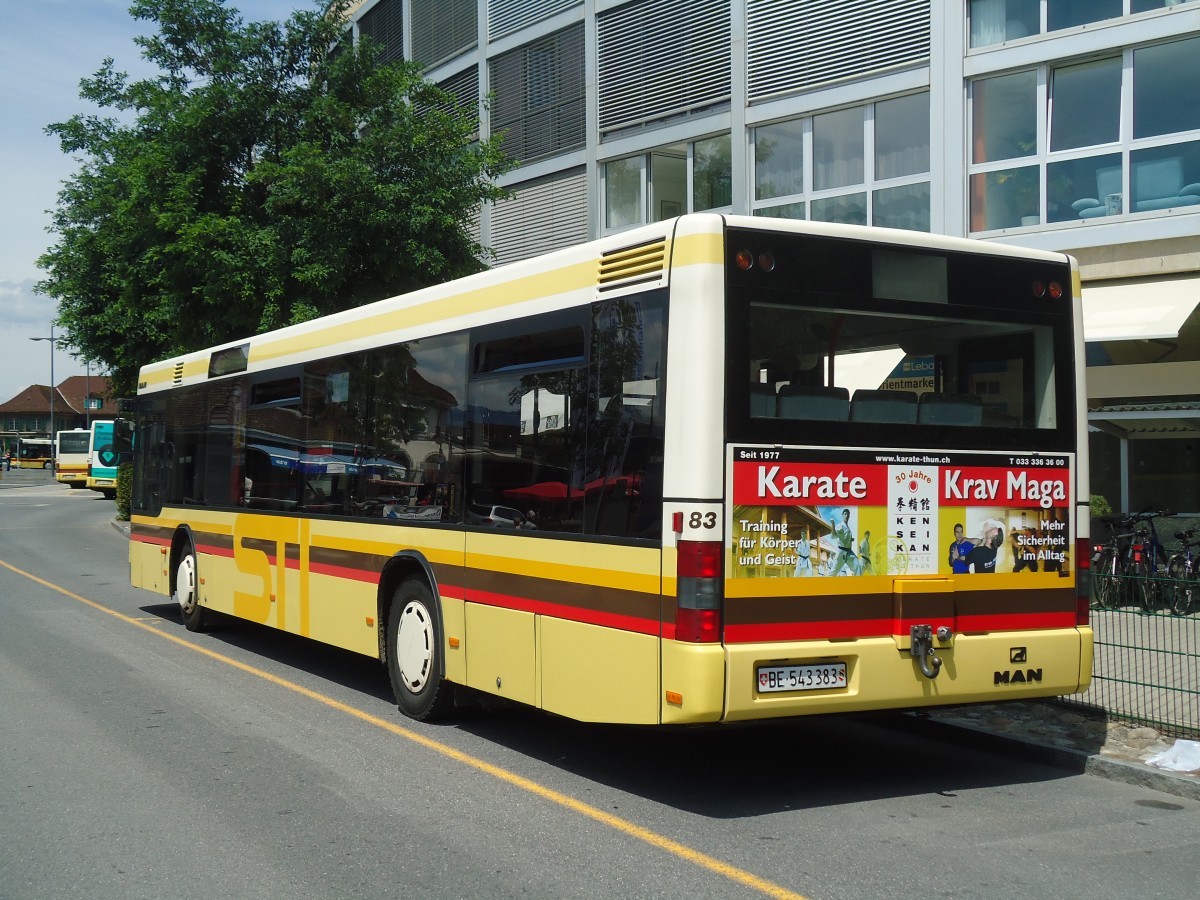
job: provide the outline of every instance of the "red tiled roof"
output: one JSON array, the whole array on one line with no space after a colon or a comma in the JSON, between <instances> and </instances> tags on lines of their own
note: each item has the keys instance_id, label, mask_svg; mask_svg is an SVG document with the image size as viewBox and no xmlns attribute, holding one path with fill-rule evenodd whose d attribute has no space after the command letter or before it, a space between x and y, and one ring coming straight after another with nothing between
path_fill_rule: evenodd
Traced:
<instances>
[{"instance_id":1,"label":"red tiled roof","mask_svg":"<svg viewBox=\"0 0 1200 900\"><path fill-rule=\"evenodd\" d=\"M110 395L109 378L102 376L71 376L60 383L54 399L56 416L73 411L81 415L85 413L85 400L89 393L104 400L105 408L111 408L113 404ZM28 387L0 406L0 415L15 415L48 414L50 409L50 390L48 386L35 384Z\"/></svg>"}]
</instances>

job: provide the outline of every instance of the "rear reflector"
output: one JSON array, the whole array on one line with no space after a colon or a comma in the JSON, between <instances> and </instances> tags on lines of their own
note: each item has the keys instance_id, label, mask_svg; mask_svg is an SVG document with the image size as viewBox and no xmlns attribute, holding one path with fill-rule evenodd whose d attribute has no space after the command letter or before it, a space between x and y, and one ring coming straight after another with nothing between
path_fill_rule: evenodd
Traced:
<instances>
[{"instance_id":1,"label":"rear reflector","mask_svg":"<svg viewBox=\"0 0 1200 900\"><path fill-rule=\"evenodd\" d=\"M715 643L721 640L721 619L719 610L706 610L677 607L675 626L675 639L682 642L697 643Z\"/></svg>"}]
</instances>

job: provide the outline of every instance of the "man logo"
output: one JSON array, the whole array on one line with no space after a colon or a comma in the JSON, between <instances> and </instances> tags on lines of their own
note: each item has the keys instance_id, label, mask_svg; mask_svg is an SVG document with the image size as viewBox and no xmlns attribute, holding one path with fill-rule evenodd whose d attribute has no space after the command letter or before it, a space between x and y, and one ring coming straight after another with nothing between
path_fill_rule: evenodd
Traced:
<instances>
[{"instance_id":1,"label":"man logo","mask_svg":"<svg viewBox=\"0 0 1200 900\"><path fill-rule=\"evenodd\" d=\"M1039 668L1035 669L1030 668L1023 671L1019 669L1012 671L994 671L994 686L1014 684L1023 684L1040 683L1043 679L1043 670Z\"/></svg>"},{"instance_id":2,"label":"man logo","mask_svg":"<svg viewBox=\"0 0 1200 900\"><path fill-rule=\"evenodd\" d=\"M1010 663L1023 663L1027 662L1027 647L1014 647L1010 649Z\"/></svg>"}]
</instances>

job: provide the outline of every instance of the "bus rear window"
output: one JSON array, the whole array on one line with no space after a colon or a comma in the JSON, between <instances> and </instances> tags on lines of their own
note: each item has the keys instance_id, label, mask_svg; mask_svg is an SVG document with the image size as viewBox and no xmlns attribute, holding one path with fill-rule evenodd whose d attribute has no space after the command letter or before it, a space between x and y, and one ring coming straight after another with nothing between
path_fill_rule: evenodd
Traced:
<instances>
[{"instance_id":1,"label":"bus rear window","mask_svg":"<svg viewBox=\"0 0 1200 900\"><path fill-rule=\"evenodd\" d=\"M943 307L944 315L924 316L901 313L822 309L771 302L750 302L744 375L751 418L811 421L988 428L1056 429L1060 420L1055 387L1054 327L982 318L972 312L957 318Z\"/></svg>"}]
</instances>

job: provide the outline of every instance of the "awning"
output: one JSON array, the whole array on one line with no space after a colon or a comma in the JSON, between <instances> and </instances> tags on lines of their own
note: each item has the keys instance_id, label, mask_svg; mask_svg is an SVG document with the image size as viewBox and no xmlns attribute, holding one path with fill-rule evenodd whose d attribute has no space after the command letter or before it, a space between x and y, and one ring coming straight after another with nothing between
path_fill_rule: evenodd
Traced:
<instances>
[{"instance_id":1,"label":"awning","mask_svg":"<svg viewBox=\"0 0 1200 900\"><path fill-rule=\"evenodd\" d=\"M1165 402L1113 405L1090 409L1087 414L1089 425L1096 429L1121 437L1188 437L1200 433L1200 403L1191 401L1181 402Z\"/></svg>"},{"instance_id":2,"label":"awning","mask_svg":"<svg viewBox=\"0 0 1200 900\"><path fill-rule=\"evenodd\" d=\"M1175 279L1129 279L1118 282L1089 284L1083 286L1084 333L1086 342L1102 341L1172 339L1178 337L1180 329L1200 301L1200 280L1193 278Z\"/></svg>"}]
</instances>

